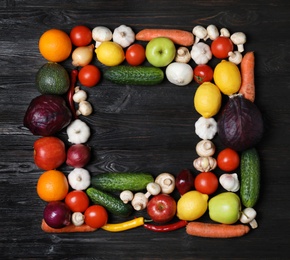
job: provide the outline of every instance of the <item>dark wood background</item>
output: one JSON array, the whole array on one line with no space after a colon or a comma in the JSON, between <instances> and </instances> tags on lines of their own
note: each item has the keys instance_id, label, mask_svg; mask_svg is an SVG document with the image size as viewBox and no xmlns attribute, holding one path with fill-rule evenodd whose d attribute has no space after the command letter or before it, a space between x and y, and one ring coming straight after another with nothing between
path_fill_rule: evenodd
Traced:
<instances>
[{"instance_id":1,"label":"dark wood background","mask_svg":"<svg viewBox=\"0 0 290 260\"><path fill-rule=\"evenodd\" d=\"M91 1L57 1L1 0L0 5L0 144L0 254L2 259L86 259L209 259L213 258L228 259L285 259L290 257L289 249L290 237L289 173L290 121L289 113L290 75L289 33L290 19L290 3L282 0L262 1L243 0L161 1ZM259 228L241 239L205 239L188 236L184 229L169 233L153 233L142 228L115 234L100 230L94 233L70 234L46 234L39 228L45 203L38 198L35 187L38 178L42 172L34 165L32 145L37 138L24 128L22 122L24 113L31 99L39 95L34 85L35 73L46 62L38 52L38 39L43 32L51 28L59 28L69 33L72 26L83 24L91 28L102 24L112 29L122 24L130 25L136 32L144 28L176 28L191 31L195 25L215 25L228 28L231 32L242 31L247 35L246 51L254 50L256 57L257 104L263 113L267 127L263 140L257 147L261 157L262 169L262 187L260 199L257 205ZM197 86L194 82L186 87L177 87L165 81L161 85L152 87L119 86L103 81L96 87L89 90L89 98L94 108L94 114L84 120L90 125L93 133L89 143L93 148L94 158L87 168L93 173L115 171L146 171L155 175L165 171L176 174L183 168L193 169L192 161L195 157L195 145L198 139L194 132L194 122L199 118L193 108L192 99ZM73 68L69 60L62 64L69 70ZM66 135L63 131L59 136L66 141ZM67 173L71 170L63 165L62 170Z\"/></svg>"}]
</instances>

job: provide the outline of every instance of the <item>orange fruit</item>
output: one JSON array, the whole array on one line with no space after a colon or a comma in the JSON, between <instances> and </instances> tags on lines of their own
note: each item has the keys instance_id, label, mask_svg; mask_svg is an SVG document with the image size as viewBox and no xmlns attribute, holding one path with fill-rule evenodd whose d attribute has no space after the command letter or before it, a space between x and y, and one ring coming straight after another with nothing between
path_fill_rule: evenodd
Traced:
<instances>
[{"instance_id":1,"label":"orange fruit","mask_svg":"<svg viewBox=\"0 0 290 260\"><path fill-rule=\"evenodd\" d=\"M48 202L53 201L59 201L64 199L68 193L69 187L68 181L64 173L60 171L56 170L51 170L44 172L39 178L37 184L37 192L39 197L43 200Z\"/></svg>"},{"instance_id":2,"label":"orange fruit","mask_svg":"<svg viewBox=\"0 0 290 260\"><path fill-rule=\"evenodd\" d=\"M69 36L64 31L57 29L50 29L43 33L39 40L39 50L43 57L49 61L54 62L60 62L65 60L70 56L72 49L72 44Z\"/></svg>"}]
</instances>

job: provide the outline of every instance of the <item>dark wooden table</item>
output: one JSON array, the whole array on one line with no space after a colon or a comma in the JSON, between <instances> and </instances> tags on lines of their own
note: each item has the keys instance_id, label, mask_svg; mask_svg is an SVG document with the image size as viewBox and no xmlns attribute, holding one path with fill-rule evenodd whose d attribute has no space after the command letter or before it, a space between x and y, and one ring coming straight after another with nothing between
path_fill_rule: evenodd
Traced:
<instances>
[{"instance_id":1,"label":"dark wooden table","mask_svg":"<svg viewBox=\"0 0 290 260\"><path fill-rule=\"evenodd\" d=\"M282 0L264 1L243 0L239 1L185 1L55 1L24 1L10 0L0 2L0 76L0 210L0 257L6 259L139 259L285 259L290 257L289 248L290 238L289 175L290 139L288 133L290 129L289 110L290 53L289 48L290 4ZM263 113L266 123L266 132L262 141L257 147L262 163L262 188L259 202L257 206L259 228L244 237L236 239L206 239L188 236L184 229L169 233L153 233L141 227L130 231L114 234L101 230L94 233L68 234L48 234L41 231L40 224L45 203L40 200L36 193L36 183L42 171L34 165L32 143L38 138L25 129L22 122L25 111L31 99L39 95L34 84L35 74L45 61L38 52L38 39L43 32L51 28L59 28L69 33L72 27L83 23L91 28L102 24L112 29L122 24L130 25L136 32L144 28L176 28L191 31L194 26L214 24L219 28L226 27L232 32L243 31L247 36L246 51L255 50L256 66L257 104ZM195 145L198 139L194 132L194 123L199 117L193 108L192 101L197 84L193 83L186 87L177 87L166 81L155 87L118 86L103 80L98 86L89 90L90 99L94 108L94 114L84 120L91 126L93 133L89 143L93 148L94 156L88 168L92 173L115 171L146 171L155 175L165 171L176 174L183 168L193 169L192 162L195 156ZM69 60L62 64L69 70L73 68ZM61 169L67 174L71 169L62 165ZM66 136L64 130L58 136L65 140Z\"/></svg>"}]
</instances>

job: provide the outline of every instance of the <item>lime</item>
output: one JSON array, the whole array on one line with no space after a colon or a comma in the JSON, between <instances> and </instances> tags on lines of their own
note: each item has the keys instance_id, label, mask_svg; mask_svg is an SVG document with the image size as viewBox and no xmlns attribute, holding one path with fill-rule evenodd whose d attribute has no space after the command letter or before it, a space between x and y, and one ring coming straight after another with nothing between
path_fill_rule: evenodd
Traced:
<instances>
[{"instance_id":1,"label":"lime","mask_svg":"<svg viewBox=\"0 0 290 260\"><path fill-rule=\"evenodd\" d=\"M177 203L177 215L179 219L184 220L191 221L195 220L199 218L205 213L207 209L208 195L195 190L193 190L188 192L181 196Z\"/></svg>"},{"instance_id":2,"label":"lime","mask_svg":"<svg viewBox=\"0 0 290 260\"><path fill-rule=\"evenodd\" d=\"M53 62L49 62L45 64L38 70L36 77L36 86L38 90L41 94L54 94L61 95L67 92L69 88L70 81L68 73L65 68L61 65L57 63Z\"/></svg>"},{"instance_id":3,"label":"lime","mask_svg":"<svg viewBox=\"0 0 290 260\"><path fill-rule=\"evenodd\" d=\"M106 42L102 42L95 51L97 56L97 59L103 64L107 66L115 66L120 64L124 61L125 57L125 54L123 48L118 44L114 42L108 41L104 41Z\"/></svg>"},{"instance_id":4,"label":"lime","mask_svg":"<svg viewBox=\"0 0 290 260\"><path fill-rule=\"evenodd\" d=\"M233 63L229 61L223 60L215 67L213 76L214 80L215 83L223 94L227 95L231 95L237 92L239 89L241 85L241 76L240 71L236 64Z\"/></svg>"},{"instance_id":5,"label":"lime","mask_svg":"<svg viewBox=\"0 0 290 260\"><path fill-rule=\"evenodd\" d=\"M212 117L217 114L221 106L222 97L221 93L219 89L215 84L208 82L203 82L197 89L195 93L194 100L194 106L197 112L203 116L203 117L208 118Z\"/></svg>"}]
</instances>

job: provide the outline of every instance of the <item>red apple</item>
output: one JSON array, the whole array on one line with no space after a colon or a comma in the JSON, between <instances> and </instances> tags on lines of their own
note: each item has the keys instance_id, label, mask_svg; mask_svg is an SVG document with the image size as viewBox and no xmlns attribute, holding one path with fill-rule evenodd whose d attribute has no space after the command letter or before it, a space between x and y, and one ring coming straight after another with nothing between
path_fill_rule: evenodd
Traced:
<instances>
[{"instance_id":1,"label":"red apple","mask_svg":"<svg viewBox=\"0 0 290 260\"><path fill-rule=\"evenodd\" d=\"M169 221L175 216L176 212L176 202L173 197L167 194L159 194L155 196L150 200L149 201L147 205L147 212L150 217L154 222L159 223L164 223Z\"/></svg>"},{"instance_id":2,"label":"red apple","mask_svg":"<svg viewBox=\"0 0 290 260\"><path fill-rule=\"evenodd\" d=\"M90 147L84 144L75 144L71 146L70 146L68 150L67 151L67 157L66 161L67 165L77 168L81 168L85 166L90 160L91 155L90 152L91 151Z\"/></svg>"},{"instance_id":3,"label":"red apple","mask_svg":"<svg viewBox=\"0 0 290 260\"><path fill-rule=\"evenodd\" d=\"M65 162L66 158L66 156L65 145L63 141L56 137L42 137L40 138L34 142L34 161L36 165L40 168L44 170L50 170L58 168L61 165Z\"/></svg>"}]
</instances>

